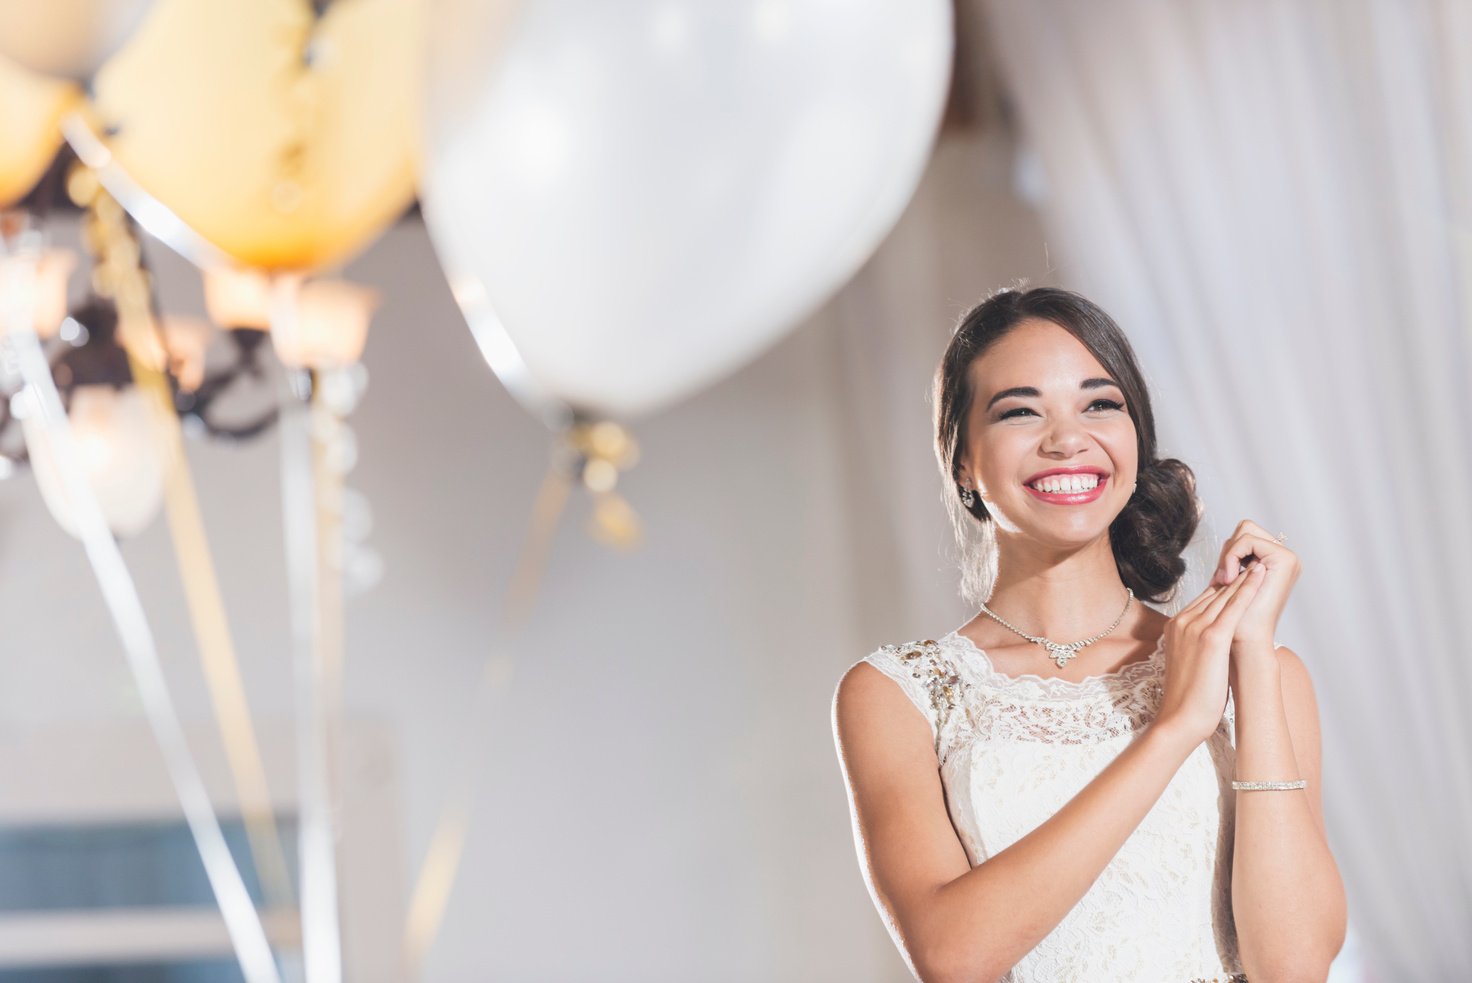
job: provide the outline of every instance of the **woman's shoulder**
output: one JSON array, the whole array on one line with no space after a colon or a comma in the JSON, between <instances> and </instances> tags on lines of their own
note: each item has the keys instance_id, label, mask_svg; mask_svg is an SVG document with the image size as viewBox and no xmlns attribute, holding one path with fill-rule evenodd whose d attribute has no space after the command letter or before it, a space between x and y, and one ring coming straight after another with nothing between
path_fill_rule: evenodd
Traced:
<instances>
[{"instance_id":1,"label":"woman's shoulder","mask_svg":"<svg viewBox=\"0 0 1472 983\"><path fill-rule=\"evenodd\" d=\"M835 714L845 699L868 703L895 699L896 688L927 722L933 739L937 740L952 712L962 703L968 684L957 656L943 637L937 638L928 637L901 642L881 644L846 670L835 693Z\"/></svg>"},{"instance_id":2,"label":"woman's shoulder","mask_svg":"<svg viewBox=\"0 0 1472 983\"><path fill-rule=\"evenodd\" d=\"M937 638L923 638L902 642L881 644L851 667L850 672L859 665L867 664L899 683L902 688L913 694L924 694L926 704L937 710L940 703L954 703L954 691L963 684L963 666L946 636Z\"/></svg>"}]
</instances>

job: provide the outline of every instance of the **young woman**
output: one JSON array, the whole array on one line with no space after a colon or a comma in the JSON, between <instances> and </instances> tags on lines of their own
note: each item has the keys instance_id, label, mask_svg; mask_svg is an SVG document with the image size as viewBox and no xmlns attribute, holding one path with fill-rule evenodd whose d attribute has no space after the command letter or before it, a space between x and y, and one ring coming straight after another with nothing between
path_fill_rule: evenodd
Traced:
<instances>
[{"instance_id":1,"label":"young woman","mask_svg":"<svg viewBox=\"0 0 1472 983\"><path fill-rule=\"evenodd\" d=\"M1175 598L1200 513L1191 472L1180 460L1158 459L1150 399L1129 343L1107 313L1075 293L1043 288L997 293L963 317L934 380L937 455L963 551L962 592L979 614L940 638L883 646L847 671L835 691L833 721L862 872L886 926L916 977L926 983L993 981L1020 983L1322 982L1342 943L1346 916L1341 880L1326 841L1321 807L1318 717L1310 677L1297 653L1275 642L1276 626L1300 567L1282 538L1245 519L1223 546L1210 586L1171 617L1145 605Z\"/></svg>"}]
</instances>

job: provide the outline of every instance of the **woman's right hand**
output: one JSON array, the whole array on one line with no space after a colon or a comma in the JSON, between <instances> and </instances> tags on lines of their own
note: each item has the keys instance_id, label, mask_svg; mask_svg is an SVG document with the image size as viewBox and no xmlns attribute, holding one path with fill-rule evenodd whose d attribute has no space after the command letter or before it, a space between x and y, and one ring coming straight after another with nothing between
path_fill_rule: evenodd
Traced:
<instances>
[{"instance_id":1,"label":"woman's right hand","mask_svg":"<svg viewBox=\"0 0 1472 983\"><path fill-rule=\"evenodd\" d=\"M1241 570L1232 583L1211 586L1168 621L1164 636L1165 683L1155 726L1169 728L1190 742L1193 748L1215 731L1224 714L1227 698L1231 643L1235 628L1263 581L1262 564L1256 562Z\"/></svg>"}]
</instances>

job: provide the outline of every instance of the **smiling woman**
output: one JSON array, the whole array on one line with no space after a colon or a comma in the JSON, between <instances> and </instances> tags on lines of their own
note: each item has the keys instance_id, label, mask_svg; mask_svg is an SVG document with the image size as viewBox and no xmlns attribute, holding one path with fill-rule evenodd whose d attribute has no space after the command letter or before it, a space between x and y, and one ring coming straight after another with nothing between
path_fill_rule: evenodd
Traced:
<instances>
[{"instance_id":1,"label":"smiling woman","mask_svg":"<svg viewBox=\"0 0 1472 983\"><path fill-rule=\"evenodd\" d=\"M833 726L852 811L856 849L872 897L899 950L921 980L1136 981L1322 980L1344 937L1344 893L1322 830L1317 716L1311 684L1296 653L1272 643L1274 629L1297 573L1297 557L1246 520L1223 550L1212 585L1170 617L1144 604L1175 600L1201 512L1192 471L1179 460L1158 458L1150 398L1129 343L1108 314L1075 293L1047 288L997 293L964 316L942 359L935 381L936 452L962 552L961 593L980 610L968 623L935 638L882 647L848 669L834 693Z\"/></svg>"},{"instance_id":2,"label":"smiling woman","mask_svg":"<svg viewBox=\"0 0 1472 983\"><path fill-rule=\"evenodd\" d=\"M968 313L958 327L937 371L935 387L936 453L942 473L961 493L944 496L961 550L961 590L967 601L978 605L991 596L997 557L996 530L1018 531L1020 518L1005 503L1022 491L1046 492L1032 485L1040 476L1084 470L1102 474L1102 492L1082 502L1033 493L1032 498L1057 504L1098 504L1111 515L1110 530L1122 582L1142 598L1163 602L1186 570L1181 555L1193 536L1201 512L1192 471L1177 459L1157 459L1154 418L1149 394L1128 340L1108 314L1086 299L1065 290L1044 289L1000 292ZM1036 461L1022 477L999 470L1024 452L1044 427L1065 443L1085 432L1097 438L1101 456L1069 461ZM1037 366L1037 375L1024 378L1029 364ZM1080 432L1070 435L1065 428L1076 425Z\"/></svg>"}]
</instances>

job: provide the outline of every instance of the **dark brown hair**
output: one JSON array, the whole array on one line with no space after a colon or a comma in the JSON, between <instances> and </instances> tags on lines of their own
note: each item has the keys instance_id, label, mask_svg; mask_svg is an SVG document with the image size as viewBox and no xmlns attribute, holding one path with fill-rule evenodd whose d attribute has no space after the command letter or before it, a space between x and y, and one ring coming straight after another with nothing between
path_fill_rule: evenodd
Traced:
<instances>
[{"instance_id":1,"label":"dark brown hair","mask_svg":"<svg viewBox=\"0 0 1472 983\"><path fill-rule=\"evenodd\" d=\"M1041 287L1025 290L1008 289L997 292L967 312L958 324L936 372L932 393L937 459L944 482L944 500L960 545L962 570L961 593L971 603L983 603L989 598L997 564L994 521L978 495L969 510L961 501L957 474L960 452L967 439L967 421L975 397L970 370L974 362L1021 322L1032 317L1050 321L1076 337L1120 385L1137 432L1139 465L1135 493L1109 528L1110 540L1120 577L1143 601L1170 601L1187 567L1183 555L1202 517L1192 470L1178 459L1157 459L1155 428L1148 390L1129 342L1114 320L1095 304L1080 295L1058 288Z\"/></svg>"}]
</instances>

